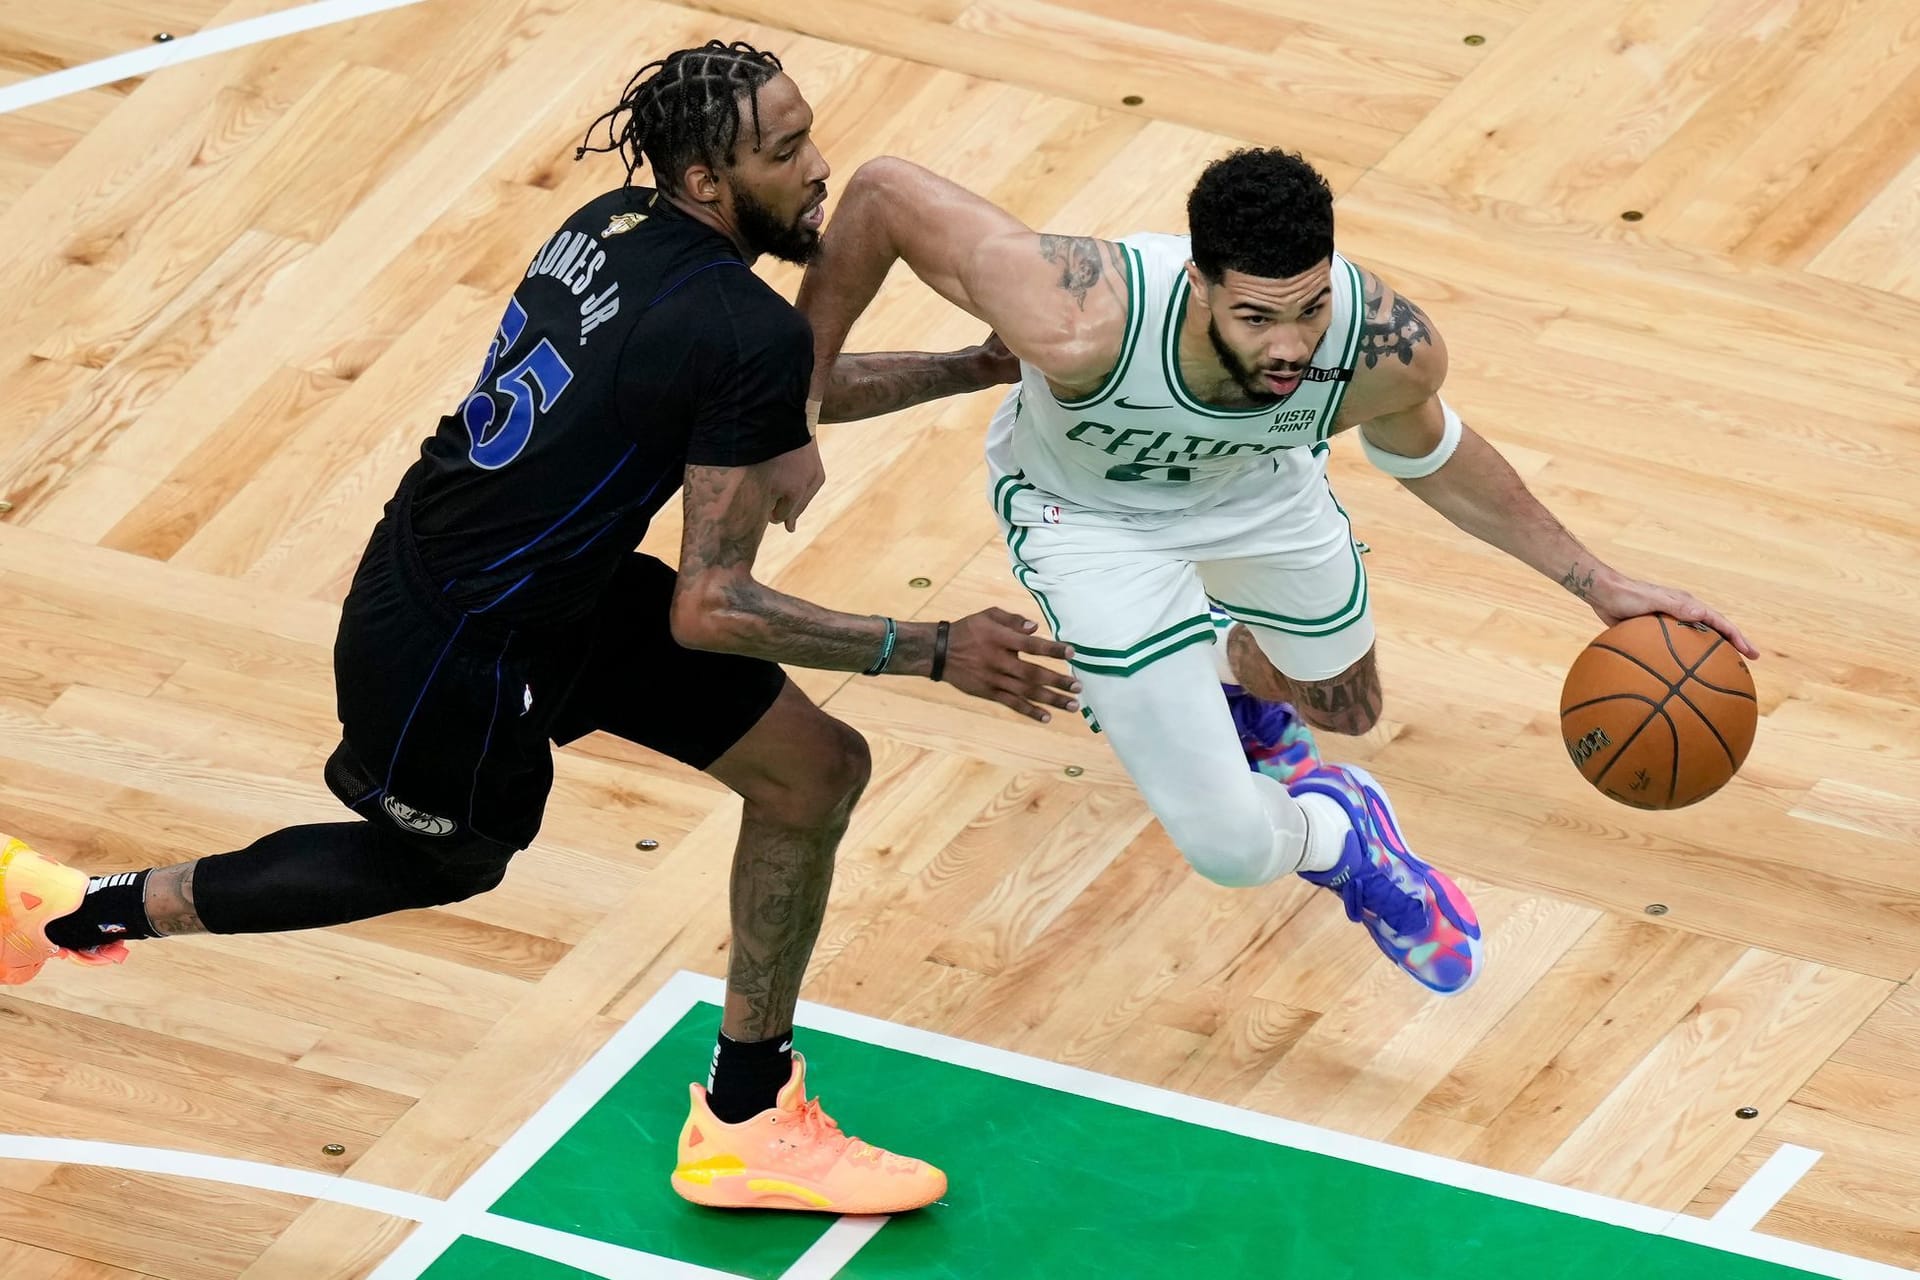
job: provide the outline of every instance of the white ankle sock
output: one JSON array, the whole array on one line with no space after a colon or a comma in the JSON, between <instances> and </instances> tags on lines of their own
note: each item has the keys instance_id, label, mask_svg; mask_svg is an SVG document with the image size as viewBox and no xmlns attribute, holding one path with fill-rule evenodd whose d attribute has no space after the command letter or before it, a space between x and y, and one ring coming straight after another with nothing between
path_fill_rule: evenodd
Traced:
<instances>
[{"instance_id":1,"label":"white ankle sock","mask_svg":"<svg viewBox=\"0 0 1920 1280\"><path fill-rule=\"evenodd\" d=\"M1294 798L1308 819L1305 852L1299 870L1318 872L1330 870L1340 861L1352 824L1345 809L1331 797L1307 792Z\"/></svg>"},{"instance_id":2,"label":"white ankle sock","mask_svg":"<svg viewBox=\"0 0 1920 1280\"><path fill-rule=\"evenodd\" d=\"M1275 876L1289 872L1330 870L1339 862L1351 823L1343 807L1330 797L1309 793L1294 797L1274 778L1257 774L1252 776L1275 830Z\"/></svg>"}]
</instances>

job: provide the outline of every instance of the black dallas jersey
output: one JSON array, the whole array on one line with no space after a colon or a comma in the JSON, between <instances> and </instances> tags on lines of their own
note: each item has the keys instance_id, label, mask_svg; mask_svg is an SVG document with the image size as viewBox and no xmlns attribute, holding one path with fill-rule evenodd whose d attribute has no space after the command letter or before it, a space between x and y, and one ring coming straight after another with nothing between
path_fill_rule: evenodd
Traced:
<instances>
[{"instance_id":1,"label":"black dallas jersey","mask_svg":"<svg viewBox=\"0 0 1920 1280\"><path fill-rule=\"evenodd\" d=\"M627 187L604 194L578 210L539 251L509 303L473 392L443 420L401 485L418 554L452 606L504 626L546 629L589 615L622 559L638 545L652 517L680 486L686 465L739 466L765 461L807 443L805 405L812 365L812 333L801 315L742 263L733 244L645 188Z\"/></svg>"}]
</instances>

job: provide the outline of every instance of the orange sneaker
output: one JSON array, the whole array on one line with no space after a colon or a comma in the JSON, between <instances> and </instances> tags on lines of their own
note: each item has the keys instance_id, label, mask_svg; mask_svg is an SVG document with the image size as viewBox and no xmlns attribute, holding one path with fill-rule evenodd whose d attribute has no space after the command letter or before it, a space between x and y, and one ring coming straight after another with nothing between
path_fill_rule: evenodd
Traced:
<instances>
[{"instance_id":1,"label":"orange sneaker","mask_svg":"<svg viewBox=\"0 0 1920 1280\"><path fill-rule=\"evenodd\" d=\"M46 923L76 911L85 897L89 876L38 854L16 839L0 836L5 845L0 848L0 984L19 985L35 977L47 960L63 956L90 965L121 963L128 952L125 942L115 942L83 951L66 950L47 941L44 931Z\"/></svg>"},{"instance_id":2,"label":"orange sneaker","mask_svg":"<svg viewBox=\"0 0 1920 1280\"><path fill-rule=\"evenodd\" d=\"M735 1125L719 1121L708 1107L706 1090L696 1083L690 1086L691 1111L681 1133L672 1186L684 1199L710 1207L799 1210L841 1214L891 1214L923 1207L946 1193L947 1179L943 1171L917 1159L899 1156L845 1135L814 1099L804 1096L805 1059L795 1052L791 1078L779 1094L775 1106Z\"/></svg>"}]
</instances>

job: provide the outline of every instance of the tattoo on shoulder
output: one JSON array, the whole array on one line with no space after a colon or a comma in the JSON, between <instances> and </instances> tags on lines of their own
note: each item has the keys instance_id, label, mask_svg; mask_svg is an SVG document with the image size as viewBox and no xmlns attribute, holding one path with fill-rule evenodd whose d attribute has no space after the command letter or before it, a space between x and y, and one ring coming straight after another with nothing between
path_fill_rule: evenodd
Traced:
<instances>
[{"instance_id":1,"label":"tattoo on shoulder","mask_svg":"<svg viewBox=\"0 0 1920 1280\"><path fill-rule=\"evenodd\" d=\"M1096 238L1041 234L1040 251L1042 257L1060 268L1059 287L1073 296L1084 310L1087 295L1103 278L1103 245L1110 253L1115 251ZM1115 270L1124 270L1124 266L1116 259Z\"/></svg>"},{"instance_id":2,"label":"tattoo on shoulder","mask_svg":"<svg viewBox=\"0 0 1920 1280\"><path fill-rule=\"evenodd\" d=\"M1370 272L1365 272L1364 320L1359 352L1370 370L1386 359L1398 359L1402 365L1411 365L1419 346L1432 343L1431 323L1420 308L1395 291L1390 308L1385 305L1388 289L1381 280Z\"/></svg>"}]
</instances>

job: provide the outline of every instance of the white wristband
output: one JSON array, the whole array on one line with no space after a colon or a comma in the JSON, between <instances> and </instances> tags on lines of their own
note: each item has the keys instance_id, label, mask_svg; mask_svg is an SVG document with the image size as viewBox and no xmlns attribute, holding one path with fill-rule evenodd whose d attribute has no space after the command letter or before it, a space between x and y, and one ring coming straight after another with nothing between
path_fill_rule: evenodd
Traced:
<instances>
[{"instance_id":1,"label":"white wristband","mask_svg":"<svg viewBox=\"0 0 1920 1280\"><path fill-rule=\"evenodd\" d=\"M824 401L812 399L808 399L805 403L806 423L809 438L816 436Z\"/></svg>"},{"instance_id":2,"label":"white wristband","mask_svg":"<svg viewBox=\"0 0 1920 1280\"><path fill-rule=\"evenodd\" d=\"M1364 423L1358 432L1363 452L1372 465L1389 475L1401 480L1427 477L1438 470L1451 458L1461 440L1463 424L1457 413L1442 399L1444 427L1441 439L1432 451L1422 457L1408 457L1382 450L1369 441Z\"/></svg>"}]
</instances>

